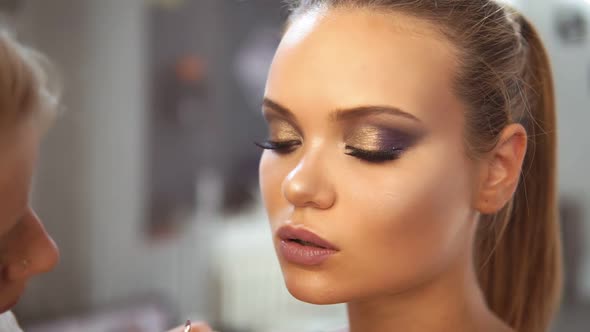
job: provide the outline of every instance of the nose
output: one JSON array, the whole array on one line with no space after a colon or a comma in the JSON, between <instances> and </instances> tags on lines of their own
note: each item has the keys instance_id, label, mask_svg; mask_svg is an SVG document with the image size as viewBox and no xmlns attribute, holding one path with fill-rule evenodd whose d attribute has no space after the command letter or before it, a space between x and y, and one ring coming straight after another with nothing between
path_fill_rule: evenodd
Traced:
<instances>
[{"instance_id":1,"label":"nose","mask_svg":"<svg viewBox=\"0 0 590 332\"><path fill-rule=\"evenodd\" d=\"M29 209L25 217L21 220L12 234L14 238L9 240L12 245L5 249L13 252L7 253L11 258L7 266L6 277L10 280L20 280L29 278L35 275L47 272L53 269L57 264L59 260L59 251L54 241L46 231L41 221L32 209Z\"/></svg>"},{"instance_id":2,"label":"nose","mask_svg":"<svg viewBox=\"0 0 590 332\"><path fill-rule=\"evenodd\" d=\"M321 153L314 156L307 156L301 159L294 169L288 173L282 184L282 188L283 194L288 201L296 207L311 207L319 209L329 209L336 203L336 193L328 177L328 171L325 167Z\"/></svg>"}]
</instances>

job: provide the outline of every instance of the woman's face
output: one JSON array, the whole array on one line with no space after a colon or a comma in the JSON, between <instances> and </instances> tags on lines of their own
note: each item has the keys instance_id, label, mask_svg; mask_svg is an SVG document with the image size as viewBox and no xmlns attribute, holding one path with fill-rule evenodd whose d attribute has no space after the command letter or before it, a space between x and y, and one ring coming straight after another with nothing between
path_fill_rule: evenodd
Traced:
<instances>
[{"instance_id":1,"label":"woman's face","mask_svg":"<svg viewBox=\"0 0 590 332\"><path fill-rule=\"evenodd\" d=\"M53 241L44 229L42 223L29 205L29 193L39 145L39 127L34 120L30 119L9 128L3 128L0 132L0 196L0 266L2 270L0 277L0 313L9 310L18 300L24 289L29 278L52 269L58 261L58 251Z\"/></svg>"},{"instance_id":2,"label":"woman's face","mask_svg":"<svg viewBox=\"0 0 590 332\"><path fill-rule=\"evenodd\" d=\"M269 128L269 141L260 144L265 148L260 165L260 185L271 225L275 245L288 290L302 301L320 304L347 302L382 294L397 294L437 278L465 261L471 251L476 215L473 206L475 169L464 148L464 107L452 91L456 66L453 46L425 23L402 15L376 13L371 11L330 9L311 12L296 19L289 27L277 51L268 76L263 112ZM321 240L305 231L309 231L327 242Z\"/></svg>"}]
</instances>

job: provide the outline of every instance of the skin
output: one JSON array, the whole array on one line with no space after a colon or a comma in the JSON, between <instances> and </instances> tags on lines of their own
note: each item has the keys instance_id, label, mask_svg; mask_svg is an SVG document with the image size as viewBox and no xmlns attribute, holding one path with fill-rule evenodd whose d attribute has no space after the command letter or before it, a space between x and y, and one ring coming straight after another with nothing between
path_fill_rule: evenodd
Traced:
<instances>
[{"instance_id":1,"label":"skin","mask_svg":"<svg viewBox=\"0 0 590 332\"><path fill-rule=\"evenodd\" d=\"M0 264L2 271L0 282L0 312L5 312L15 305L23 292L29 279L34 276L51 270L58 263L59 255L57 247L45 230L42 223L29 204L29 195L40 142L41 128L33 116L26 118L20 118L15 123L4 125L0 131L0 198Z\"/></svg>"},{"instance_id":2,"label":"skin","mask_svg":"<svg viewBox=\"0 0 590 332\"><path fill-rule=\"evenodd\" d=\"M465 146L465 114L467 107L452 90L459 63L456 47L425 22L399 14L357 9L319 9L300 16L288 28L277 51L268 76L263 113L268 123L270 142L294 142L289 149L277 149L267 146L260 163L260 185L276 248L281 244L275 232L282 226L289 225L310 230L335 245L340 250L318 266L301 266L287 261L277 250L286 285L291 294L302 301L317 304L348 303L350 332L407 331L512 331L488 309L478 285L473 262L473 245L479 214L497 212L510 200L516 188L526 148L526 132L520 125L512 124L505 128L495 149L477 159L468 157ZM352 148L365 150L404 148L397 159L375 163L351 154ZM364 114L350 110L368 106L390 107L403 112Z\"/></svg>"},{"instance_id":3,"label":"skin","mask_svg":"<svg viewBox=\"0 0 590 332\"><path fill-rule=\"evenodd\" d=\"M191 324L190 332L215 332L204 322L196 322ZM169 332L184 332L187 326L183 325L168 331Z\"/></svg>"}]
</instances>

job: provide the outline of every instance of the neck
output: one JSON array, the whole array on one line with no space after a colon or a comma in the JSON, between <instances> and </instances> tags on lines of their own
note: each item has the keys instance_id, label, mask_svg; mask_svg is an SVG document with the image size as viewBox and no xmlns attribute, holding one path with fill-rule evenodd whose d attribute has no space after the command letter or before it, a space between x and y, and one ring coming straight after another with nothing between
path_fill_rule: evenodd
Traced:
<instances>
[{"instance_id":1,"label":"neck","mask_svg":"<svg viewBox=\"0 0 590 332\"><path fill-rule=\"evenodd\" d=\"M478 284L477 278L471 263L460 266L444 273L433 280L401 293L390 295L381 295L366 299L348 303L348 311L350 332L372 332L393 331L416 332L469 332L473 331L490 332L507 332L512 331L489 310Z\"/></svg>"}]
</instances>

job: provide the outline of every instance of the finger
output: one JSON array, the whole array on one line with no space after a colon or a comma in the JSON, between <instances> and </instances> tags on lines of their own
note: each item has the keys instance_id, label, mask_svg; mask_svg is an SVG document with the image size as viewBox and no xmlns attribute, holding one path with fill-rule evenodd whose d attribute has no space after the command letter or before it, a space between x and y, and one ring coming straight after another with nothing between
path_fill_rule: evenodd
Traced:
<instances>
[{"instance_id":1,"label":"finger","mask_svg":"<svg viewBox=\"0 0 590 332\"><path fill-rule=\"evenodd\" d=\"M192 323L190 326L192 327L187 331L194 332L214 332L210 326L203 322L198 322L196 323Z\"/></svg>"},{"instance_id":2,"label":"finger","mask_svg":"<svg viewBox=\"0 0 590 332\"><path fill-rule=\"evenodd\" d=\"M211 328L210 326L203 322L195 322L190 325L190 332L214 332ZM168 331L169 332L184 332L187 326L186 325L182 325Z\"/></svg>"}]
</instances>

